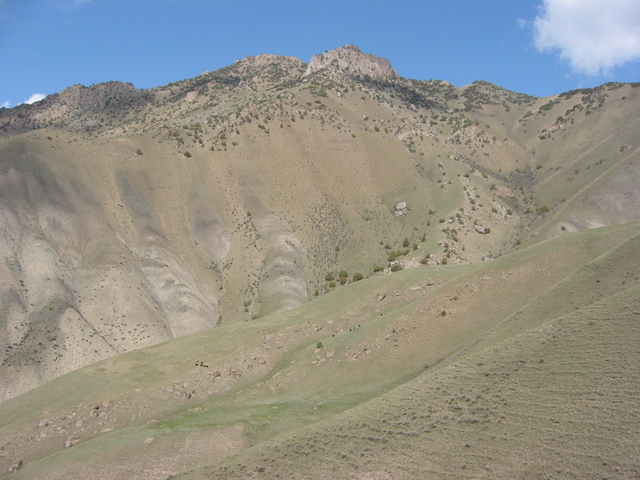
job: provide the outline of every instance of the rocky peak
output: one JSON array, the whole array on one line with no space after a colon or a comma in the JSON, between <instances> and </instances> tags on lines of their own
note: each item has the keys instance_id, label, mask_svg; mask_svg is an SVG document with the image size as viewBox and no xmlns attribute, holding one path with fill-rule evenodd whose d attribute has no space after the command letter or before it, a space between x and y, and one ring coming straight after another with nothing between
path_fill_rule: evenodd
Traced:
<instances>
[{"instance_id":1,"label":"rocky peak","mask_svg":"<svg viewBox=\"0 0 640 480\"><path fill-rule=\"evenodd\" d=\"M365 54L356 45L347 45L337 49L313 56L309 63L303 76L307 76L321 70L327 71L332 75L345 76L354 78L363 77L378 81L391 80L398 77L397 73L391 66L390 62L386 59L370 54Z\"/></svg>"}]
</instances>

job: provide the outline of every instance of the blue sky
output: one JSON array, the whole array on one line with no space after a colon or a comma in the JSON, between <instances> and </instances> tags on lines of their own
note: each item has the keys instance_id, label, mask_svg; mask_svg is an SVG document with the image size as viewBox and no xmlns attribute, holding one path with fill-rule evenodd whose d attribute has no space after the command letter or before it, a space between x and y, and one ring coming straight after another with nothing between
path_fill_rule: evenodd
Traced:
<instances>
[{"instance_id":1,"label":"blue sky","mask_svg":"<svg viewBox=\"0 0 640 480\"><path fill-rule=\"evenodd\" d=\"M485 80L519 92L543 97L576 88L595 86L610 81L640 81L640 0L261 0L0 0L0 106L9 107L50 94L79 83L86 85L113 80L130 82L141 89L162 85L224 67L245 56L266 53L295 56L306 62L315 54L347 44L355 44L365 52L388 58L399 74L407 78L446 80L459 87L476 80Z\"/></svg>"}]
</instances>

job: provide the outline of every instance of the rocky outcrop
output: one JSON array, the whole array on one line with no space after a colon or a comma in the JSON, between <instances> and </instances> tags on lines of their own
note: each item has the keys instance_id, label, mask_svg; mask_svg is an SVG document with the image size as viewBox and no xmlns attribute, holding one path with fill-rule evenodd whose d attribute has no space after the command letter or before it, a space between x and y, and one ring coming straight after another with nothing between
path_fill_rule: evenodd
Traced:
<instances>
[{"instance_id":1,"label":"rocky outcrop","mask_svg":"<svg viewBox=\"0 0 640 480\"><path fill-rule=\"evenodd\" d=\"M314 55L311 59L303 76L308 76L316 72L324 70L335 76L344 76L359 79L369 79L377 81L389 81L397 78L398 74L391 66L390 62L386 59L370 54L363 53L357 46L351 45L347 45L337 49L328 51L322 54Z\"/></svg>"},{"instance_id":2,"label":"rocky outcrop","mask_svg":"<svg viewBox=\"0 0 640 480\"><path fill-rule=\"evenodd\" d=\"M79 84L70 87L60 92L58 101L72 110L89 111L98 111L131 107L142 100L150 94L134 87L131 83L126 83L113 81L99 84L88 87Z\"/></svg>"},{"instance_id":3,"label":"rocky outcrop","mask_svg":"<svg viewBox=\"0 0 640 480\"><path fill-rule=\"evenodd\" d=\"M237 61L227 69L229 73L237 76L242 79L242 83L258 83L283 81L294 78L299 80L301 72L305 69L305 64L299 59L295 57L269 54L263 54L256 56L249 56Z\"/></svg>"},{"instance_id":4,"label":"rocky outcrop","mask_svg":"<svg viewBox=\"0 0 640 480\"><path fill-rule=\"evenodd\" d=\"M78 84L70 87L59 93L52 94L40 101L30 104L22 104L10 109L0 109L0 138L10 137L27 131L47 127L62 128L77 132L86 132L93 131L105 123L108 115L119 115L120 121L131 112L153 100L153 94L146 90L137 89L130 83L113 81L98 84L88 87Z\"/></svg>"}]
</instances>

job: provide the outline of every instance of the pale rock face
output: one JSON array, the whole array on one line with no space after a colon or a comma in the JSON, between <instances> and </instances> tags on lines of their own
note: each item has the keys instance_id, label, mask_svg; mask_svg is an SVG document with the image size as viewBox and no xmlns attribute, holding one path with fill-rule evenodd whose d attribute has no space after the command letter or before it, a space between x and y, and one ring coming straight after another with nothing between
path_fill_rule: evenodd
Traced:
<instances>
[{"instance_id":1,"label":"pale rock face","mask_svg":"<svg viewBox=\"0 0 640 480\"><path fill-rule=\"evenodd\" d=\"M335 75L353 77L363 77L367 76L376 81L392 80L398 76L388 60L371 54L364 54L357 46L351 45L347 45L312 57L303 76L307 76L312 74L317 71L325 69Z\"/></svg>"}]
</instances>

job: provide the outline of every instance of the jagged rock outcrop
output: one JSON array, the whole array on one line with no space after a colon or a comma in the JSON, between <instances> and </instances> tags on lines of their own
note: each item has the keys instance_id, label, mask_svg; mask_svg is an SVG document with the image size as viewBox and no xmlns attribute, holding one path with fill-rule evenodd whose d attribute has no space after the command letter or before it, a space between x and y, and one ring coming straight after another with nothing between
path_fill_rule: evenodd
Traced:
<instances>
[{"instance_id":1,"label":"jagged rock outcrop","mask_svg":"<svg viewBox=\"0 0 640 480\"><path fill-rule=\"evenodd\" d=\"M370 54L365 54L356 45L348 45L313 56L310 61L303 76L307 76L324 69L334 75L355 78L369 78L376 81L385 81L392 80L398 77L397 73L391 66L390 62L386 59Z\"/></svg>"}]
</instances>

